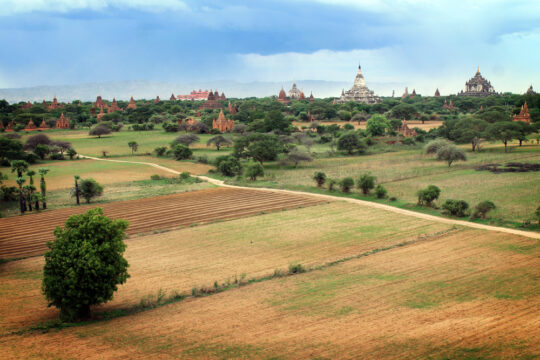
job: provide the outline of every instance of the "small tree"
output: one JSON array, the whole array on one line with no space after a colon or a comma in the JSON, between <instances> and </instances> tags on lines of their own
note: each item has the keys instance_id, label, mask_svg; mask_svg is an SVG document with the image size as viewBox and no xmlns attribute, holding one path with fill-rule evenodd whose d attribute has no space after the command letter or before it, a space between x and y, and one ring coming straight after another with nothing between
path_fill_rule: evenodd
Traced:
<instances>
[{"instance_id":1,"label":"small tree","mask_svg":"<svg viewBox=\"0 0 540 360\"><path fill-rule=\"evenodd\" d=\"M245 176L249 178L252 181L256 181L257 177L264 176L264 170L263 166L259 163L250 163L246 168L245 172Z\"/></svg>"},{"instance_id":2,"label":"small tree","mask_svg":"<svg viewBox=\"0 0 540 360\"><path fill-rule=\"evenodd\" d=\"M49 172L49 168L39 168L38 171L40 175L40 182L41 198L43 210L47 208L46 197L46 186L45 175Z\"/></svg>"},{"instance_id":3,"label":"small tree","mask_svg":"<svg viewBox=\"0 0 540 360\"><path fill-rule=\"evenodd\" d=\"M442 147L447 146L452 144L451 142L447 140L442 138L438 138L429 142L425 147L425 150L426 154L437 154L438 150Z\"/></svg>"},{"instance_id":4,"label":"small tree","mask_svg":"<svg viewBox=\"0 0 540 360\"><path fill-rule=\"evenodd\" d=\"M306 153L296 150L290 152L287 156L286 160L289 162L294 164L294 168L297 168L299 162L303 161L304 162L309 162L313 161L313 158L307 153Z\"/></svg>"},{"instance_id":5,"label":"small tree","mask_svg":"<svg viewBox=\"0 0 540 360\"><path fill-rule=\"evenodd\" d=\"M371 189L373 189L375 186L376 177L371 175L368 173L361 175L357 180L357 188L362 190L363 195L367 195Z\"/></svg>"},{"instance_id":6,"label":"small tree","mask_svg":"<svg viewBox=\"0 0 540 360\"><path fill-rule=\"evenodd\" d=\"M342 179L339 183L340 188L343 193L349 193L352 187L353 189L354 185L354 181L353 178L349 177L345 177L347 178Z\"/></svg>"},{"instance_id":7,"label":"small tree","mask_svg":"<svg viewBox=\"0 0 540 360\"><path fill-rule=\"evenodd\" d=\"M467 159L466 155L465 155L464 151L458 148L454 145L447 145L439 148L437 152L437 160L442 160L447 161L449 168L454 161L466 161Z\"/></svg>"},{"instance_id":8,"label":"small tree","mask_svg":"<svg viewBox=\"0 0 540 360\"><path fill-rule=\"evenodd\" d=\"M222 146L228 146L232 145L232 141L222 135L218 135L211 138L207 141L207 147L213 144L216 148L218 152Z\"/></svg>"},{"instance_id":9,"label":"small tree","mask_svg":"<svg viewBox=\"0 0 540 360\"><path fill-rule=\"evenodd\" d=\"M420 190L417 192L418 200L418 205L425 205L431 207L433 202L434 201L439 198L441 191L437 186L433 185L429 185L426 189Z\"/></svg>"},{"instance_id":10,"label":"small tree","mask_svg":"<svg viewBox=\"0 0 540 360\"><path fill-rule=\"evenodd\" d=\"M387 196L387 191L383 185L380 184L379 183L375 189L375 193L377 198L382 199L386 198Z\"/></svg>"},{"instance_id":11,"label":"small tree","mask_svg":"<svg viewBox=\"0 0 540 360\"><path fill-rule=\"evenodd\" d=\"M159 147L157 147L153 150L155 151L157 156L162 156L166 153L167 149L167 147L163 146Z\"/></svg>"},{"instance_id":12,"label":"small tree","mask_svg":"<svg viewBox=\"0 0 540 360\"><path fill-rule=\"evenodd\" d=\"M43 273L42 290L48 302L48 306L54 306L60 309L60 319L67 321L73 321L89 317L91 306L100 304L111 300L118 286L126 281L129 276L127 272L128 264L123 255L126 247L123 241L128 222L120 219L112 220L104 216L102 208L96 208L80 215L72 215L66 220L64 229L57 227L54 233L56 240L46 243L50 250L45 253L45 262Z\"/></svg>"},{"instance_id":13,"label":"small tree","mask_svg":"<svg viewBox=\"0 0 540 360\"><path fill-rule=\"evenodd\" d=\"M181 135L176 138L173 142L173 147L175 143L176 144L182 144L188 147L195 143L199 142L201 140L200 139L197 135L193 134L184 134L186 135Z\"/></svg>"},{"instance_id":14,"label":"small tree","mask_svg":"<svg viewBox=\"0 0 540 360\"><path fill-rule=\"evenodd\" d=\"M469 207L468 203L462 200L453 200L449 199L445 201L445 203L441 206L444 210L444 212L454 216L461 217L467 215L467 210Z\"/></svg>"},{"instance_id":15,"label":"small tree","mask_svg":"<svg viewBox=\"0 0 540 360\"><path fill-rule=\"evenodd\" d=\"M180 160L189 159L192 155L192 151L188 146L181 144L176 144L173 148L173 153L176 160Z\"/></svg>"},{"instance_id":16,"label":"small tree","mask_svg":"<svg viewBox=\"0 0 540 360\"><path fill-rule=\"evenodd\" d=\"M89 131L89 135L94 136L98 136L96 137L101 138L101 136L109 134L112 132L111 128L105 124L99 124L97 125Z\"/></svg>"},{"instance_id":17,"label":"small tree","mask_svg":"<svg viewBox=\"0 0 540 360\"><path fill-rule=\"evenodd\" d=\"M314 179L318 187L322 187L326 181L326 174L323 172L316 172L313 176L313 181Z\"/></svg>"},{"instance_id":18,"label":"small tree","mask_svg":"<svg viewBox=\"0 0 540 360\"><path fill-rule=\"evenodd\" d=\"M24 198L23 186L22 186L25 182L26 181L24 178L20 177L19 176L16 180L16 182L19 187L19 197L20 213L23 214L26 210L26 206Z\"/></svg>"},{"instance_id":19,"label":"small tree","mask_svg":"<svg viewBox=\"0 0 540 360\"><path fill-rule=\"evenodd\" d=\"M67 153L68 157L69 155L70 160L73 160L74 156L78 154L77 153L73 148L69 148L66 153Z\"/></svg>"},{"instance_id":20,"label":"small tree","mask_svg":"<svg viewBox=\"0 0 540 360\"><path fill-rule=\"evenodd\" d=\"M46 159L45 158L50 152L49 146L42 144L37 144L33 151L35 155L36 155L42 160Z\"/></svg>"},{"instance_id":21,"label":"small tree","mask_svg":"<svg viewBox=\"0 0 540 360\"><path fill-rule=\"evenodd\" d=\"M16 172L18 178L22 177L23 175L28 169L29 164L26 161L22 160L13 160L11 163L11 173Z\"/></svg>"},{"instance_id":22,"label":"small tree","mask_svg":"<svg viewBox=\"0 0 540 360\"><path fill-rule=\"evenodd\" d=\"M338 181L336 179L330 178L329 178L327 182L328 186L328 190L330 191L334 191L336 186L337 184L338 186Z\"/></svg>"},{"instance_id":23,"label":"small tree","mask_svg":"<svg viewBox=\"0 0 540 360\"><path fill-rule=\"evenodd\" d=\"M365 149L365 144L361 140L356 132L347 132L339 137L337 145L338 150L347 152L347 154L352 155L356 151L363 152Z\"/></svg>"},{"instance_id":24,"label":"small tree","mask_svg":"<svg viewBox=\"0 0 540 360\"><path fill-rule=\"evenodd\" d=\"M127 145L131 148L132 154L133 156L135 151L136 152L138 150L138 146L139 146L137 142L135 141L131 141L127 143L129 144Z\"/></svg>"},{"instance_id":25,"label":"small tree","mask_svg":"<svg viewBox=\"0 0 540 360\"><path fill-rule=\"evenodd\" d=\"M236 157L231 156L227 156L217 161L217 169L222 175L230 177L242 174L242 166L240 162Z\"/></svg>"},{"instance_id":26,"label":"small tree","mask_svg":"<svg viewBox=\"0 0 540 360\"><path fill-rule=\"evenodd\" d=\"M74 175L75 188L74 189L74 194L76 198L76 204L79 205L80 205L80 191L78 181L80 180L80 176L78 175Z\"/></svg>"},{"instance_id":27,"label":"small tree","mask_svg":"<svg viewBox=\"0 0 540 360\"><path fill-rule=\"evenodd\" d=\"M98 183L94 179L88 178L90 179L81 179L79 186L79 190L80 196L84 198L88 204L92 199L102 195L103 191L103 186Z\"/></svg>"},{"instance_id":28,"label":"small tree","mask_svg":"<svg viewBox=\"0 0 540 360\"><path fill-rule=\"evenodd\" d=\"M473 218L477 218L479 217L486 220L486 216L488 212L495 209L496 207L494 203L488 200L481 202L475 206L475 211L472 216Z\"/></svg>"},{"instance_id":29,"label":"small tree","mask_svg":"<svg viewBox=\"0 0 540 360\"><path fill-rule=\"evenodd\" d=\"M30 205L32 201L33 202L35 203L36 210L39 210L39 203L35 197L34 194L35 190L36 192L36 188L34 185L34 181L33 177L37 174L34 170L28 170L26 174L29 178L29 184L30 188L28 189L29 191Z\"/></svg>"}]
</instances>

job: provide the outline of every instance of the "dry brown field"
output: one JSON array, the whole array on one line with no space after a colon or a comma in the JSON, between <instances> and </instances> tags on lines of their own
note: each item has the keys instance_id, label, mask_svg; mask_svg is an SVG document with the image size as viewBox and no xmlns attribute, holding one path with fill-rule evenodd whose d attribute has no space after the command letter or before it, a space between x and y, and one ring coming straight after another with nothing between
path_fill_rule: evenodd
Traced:
<instances>
[{"instance_id":1,"label":"dry brown field","mask_svg":"<svg viewBox=\"0 0 540 360\"><path fill-rule=\"evenodd\" d=\"M190 298L184 301L134 315L46 333L35 332L0 336L0 345L6 358L180 358L222 359L226 358L275 359L319 358L325 359L533 359L540 355L540 245L537 240L506 234L459 228L436 236L427 236L407 245L378 252L326 268L292 276L268 280L202 298ZM37 258L5 264L3 274L18 275L21 293L37 280L25 275ZM254 218L235 220L227 223L277 217L276 213ZM214 260L209 257L200 260L201 270ZM28 316L24 301L19 301L18 310ZM377 220L390 224L401 219L381 218ZM313 211L319 206L282 213ZM198 228L220 227L223 223ZM267 255L263 253L258 256L262 261ZM339 206L334 202L323 207ZM132 270L139 265L132 261ZM403 219L409 223L417 220Z\"/></svg>"},{"instance_id":2,"label":"dry brown field","mask_svg":"<svg viewBox=\"0 0 540 360\"><path fill-rule=\"evenodd\" d=\"M216 188L191 192L148 198L110 203L98 205L104 209L105 215L115 218L123 218L131 223L126 233L133 235L153 231L168 230L189 225L236 218L265 212L310 205L318 204L322 201L310 196L293 196L286 194L253 190L222 188ZM20 216L0 219L0 259L5 259L41 255L47 250L46 242L54 239L53 232L56 226L63 225L65 221L70 215L83 213L96 205L85 205L78 207L67 208Z\"/></svg>"}]
</instances>

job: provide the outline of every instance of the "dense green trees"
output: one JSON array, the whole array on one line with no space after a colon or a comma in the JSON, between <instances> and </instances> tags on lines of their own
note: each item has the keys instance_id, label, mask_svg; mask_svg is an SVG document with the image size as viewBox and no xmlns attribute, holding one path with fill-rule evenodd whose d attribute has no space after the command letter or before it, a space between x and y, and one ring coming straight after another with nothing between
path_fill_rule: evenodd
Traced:
<instances>
[{"instance_id":1,"label":"dense green trees","mask_svg":"<svg viewBox=\"0 0 540 360\"><path fill-rule=\"evenodd\" d=\"M80 215L73 215L67 219L64 228L57 227L54 232L56 239L48 243L49 251L45 253L45 263L43 271L42 290L50 306L54 306L60 309L60 319L68 321L73 321L86 318L90 316L91 307L111 300L118 286L126 281L129 276L127 270L129 265L123 255L126 246L123 241L128 224L125 220L112 220L104 216L102 208L96 208Z\"/></svg>"}]
</instances>

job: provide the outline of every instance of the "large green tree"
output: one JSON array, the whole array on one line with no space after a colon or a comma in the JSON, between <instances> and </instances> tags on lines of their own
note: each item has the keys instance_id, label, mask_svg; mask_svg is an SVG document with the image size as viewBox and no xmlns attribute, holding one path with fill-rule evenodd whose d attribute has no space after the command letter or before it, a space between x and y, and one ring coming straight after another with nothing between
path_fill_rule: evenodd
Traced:
<instances>
[{"instance_id":1,"label":"large green tree","mask_svg":"<svg viewBox=\"0 0 540 360\"><path fill-rule=\"evenodd\" d=\"M45 263L43 273L42 289L48 302L48 306L54 306L60 309L60 319L68 321L74 321L90 316L91 307L111 300L118 286L126 281L129 276L127 271L128 263L123 256L126 247L123 241L128 224L125 220L112 220L104 216L102 208L96 208L80 215L73 215L66 220L64 229L57 227L54 232L55 240L46 244L50 250L45 253Z\"/></svg>"}]
</instances>

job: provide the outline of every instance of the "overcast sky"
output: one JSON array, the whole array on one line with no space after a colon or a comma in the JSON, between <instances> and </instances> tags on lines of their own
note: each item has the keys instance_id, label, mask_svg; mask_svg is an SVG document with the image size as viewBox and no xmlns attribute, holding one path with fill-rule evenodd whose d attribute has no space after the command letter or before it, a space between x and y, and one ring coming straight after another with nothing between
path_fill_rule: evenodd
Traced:
<instances>
[{"instance_id":1,"label":"overcast sky","mask_svg":"<svg viewBox=\"0 0 540 360\"><path fill-rule=\"evenodd\" d=\"M368 86L382 95L390 95L392 88L401 94L404 85L428 96L438 87L443 94L458 93L479 65L483 75L491 81L496 91L524 92L530 84L540 89L540 0L471 0L465 1L391 0L199 0L0 0L0 88L128 80L187 82L220 80L253 81L324 80L347 81L352 84L358 64L362 65Z\"/></svg>"}]
</instances>

